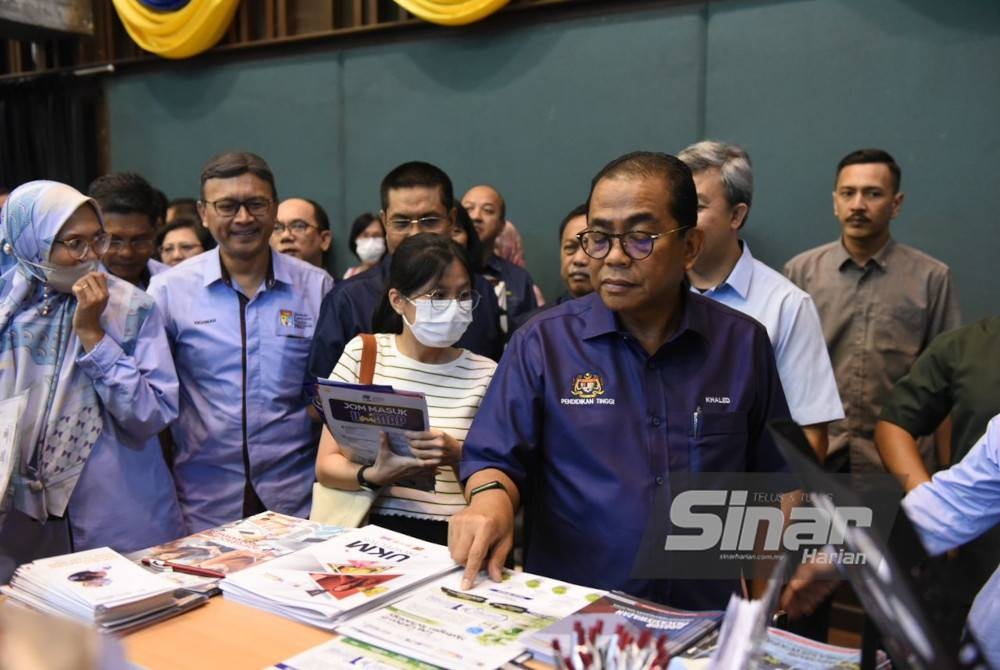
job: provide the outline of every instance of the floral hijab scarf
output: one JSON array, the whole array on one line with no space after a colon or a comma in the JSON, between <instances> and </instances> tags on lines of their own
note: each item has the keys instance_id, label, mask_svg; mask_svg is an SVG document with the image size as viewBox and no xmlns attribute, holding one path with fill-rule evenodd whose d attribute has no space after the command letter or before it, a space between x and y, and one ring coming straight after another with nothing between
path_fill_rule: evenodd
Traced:
<instances>
[{"instance_id":1,"label":"floral hijab scarf","mask_svg":"<svg viewBox=\"0 0 1000 670\"><path fill-rule=\"evenodd\" d=\"M76 362L82 348L71 327L77 300L71 295L53 292L45 284L39 265L47 264L52 244L63 225L80 206L90 203L100 216L96 202L69 186L51 181L33 181L14 189L0 212L0 399L27 393L27 404L20 421L15 469L8 492L0 492L3 510L12 502L17 509L42 522L50 516L63 516L75 485L101 431L103 421L99 399L93 383Z\"/></svg>"}]
</instances>

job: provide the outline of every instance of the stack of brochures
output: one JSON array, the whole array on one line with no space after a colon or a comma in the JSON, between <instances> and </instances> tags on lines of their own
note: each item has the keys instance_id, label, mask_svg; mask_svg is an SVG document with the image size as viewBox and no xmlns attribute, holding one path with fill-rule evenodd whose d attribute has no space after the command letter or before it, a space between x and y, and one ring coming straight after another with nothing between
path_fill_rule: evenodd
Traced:
<instances>
[{"instance_id":1,"label":"stack of brochures","mask_svg":"<svg viewBox=\"0 0 1000 670\"><path fill-rule=\"evenodd\" d=\"M91 624L106 632L125 632L179 614L205 602L206 596L177 589L176 584L159 575L150 573L109 548L99 548L81 552L37 560L18 567L9 585L0 587L1 592L13 601L47 613L66 616Z\"/></svg>"},{"instance_id":2,"label":"stack of brochures","mask_svg":"<svg viewBox=\"0 0 1000 670\"><path fill-rule=\"evenodd\" d=\"M179 586L211 595L219 592L218 583L225 576L327 540L345 529L268 511L250 517L196 533L170 542L129 554L128 558L141 563L148 569L159 572Z\"/></svg>"},{"instance_id":3,"label":"stack of brochures","mask_svg":"<svg viewBox=\"0 0 1000 670\"><path fill-rule=\"evenodd\" d=\"M472 590L461 590L462 573L450 573L414 590L402 599L352 619L337 627L338 637L273 667L287 670L308 670L335 667L396 668L446 668L458 670L496 668L524 654L523 644L526 638L602 596L604 592L522 572L504 571L502 582L496 583L482 576Z\"/></svg>"},{"instance_id":4,"label":"stack of brochures","mask_svg":"<svg viewBox=\"0 0 1000 670\"><path fill-rule=\"evenodd\" d=\"M222 593L227 598L309 624L331 630L346 619L396 599L406 590L459 568L451 559L447 547L419 540L374 525L346 531L326 541L228 576L221 584Z\"/></svg>"},{"instance_id":5,"label":"stack of brochures","mask_svg":"<svg viewBox=\"0 0 1000 670\"><path fill-rule=\"evenodd\" d=\"M605 659L621 668L641 667L641 663L633 664L629 658L646 659L652 664L658 656L672 657L687 649L719 627L723 613L719 611L696 612L676 609L618 592L611 592L584 607L572 615L540 631L526 640L525 646L532 654L534 659L556 667L563 665L573 666L577 656L585 654L600 658L612 654L616 657Z\"/></svg>"}]
</instances>

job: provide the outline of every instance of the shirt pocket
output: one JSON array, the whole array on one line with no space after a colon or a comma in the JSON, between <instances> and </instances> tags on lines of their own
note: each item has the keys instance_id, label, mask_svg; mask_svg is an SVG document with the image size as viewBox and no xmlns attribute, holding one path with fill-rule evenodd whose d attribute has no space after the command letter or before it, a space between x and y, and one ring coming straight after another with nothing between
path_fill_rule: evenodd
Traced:
<instances>
[{"instance_id":1,"label":"shirt pocket","mask_svg":"<svg viewBox=\"0 0 1000 670\"><path fill-rule=\"evenodd\" d=\"M926 326L926 313L918 307L910 305L897 305L879 311L875 319L875 323L873 348L883 356L887 379L894 381L906 374L922 348Z\"/></svg>"},{"instance_id":2,"label":"shirt pocket","mask_svg":"<svg viewBox=\"0 0 1000 670\"><path fill-rule=\"evenodd\" d=\"M276 396L292 399L302 398L306 382L306 373L312 342L311 338L288 334L286 335L273 335L266 337L263 343L267 350L262 358L261 372L267 387L273 389Z\"/></svg>"},{"instance_id":3,"label":"shirt pocket","mask_svg":"<svg viewBox=\"0 0 1000 670\"><path fill-rule=\"evenodd\" d=\"M727 412L701 412L697 428L692 424L691 435L691 471L714 472L745 470L746 462L747 429L748 415L746 411L736 410Z\"/></svg>"}]
</instances>

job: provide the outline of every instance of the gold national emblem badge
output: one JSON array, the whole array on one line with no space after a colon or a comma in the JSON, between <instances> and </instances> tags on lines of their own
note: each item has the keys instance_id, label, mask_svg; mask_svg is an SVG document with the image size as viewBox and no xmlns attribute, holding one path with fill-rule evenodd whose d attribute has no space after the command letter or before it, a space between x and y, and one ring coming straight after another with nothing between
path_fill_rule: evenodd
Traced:
<instances>
[{"instance_id":1,"label":"gold national emblem badge","mask_svg":"<svg viewBox=\"0 0 1000 670\"><path fill-rule=\"evenodd\" d=\"M604 394L604 387L600 376L587 372L589 373L578 375L574 378L571 392L573 396L580 398L591 399Z\"/></svg>"}]
</instances>

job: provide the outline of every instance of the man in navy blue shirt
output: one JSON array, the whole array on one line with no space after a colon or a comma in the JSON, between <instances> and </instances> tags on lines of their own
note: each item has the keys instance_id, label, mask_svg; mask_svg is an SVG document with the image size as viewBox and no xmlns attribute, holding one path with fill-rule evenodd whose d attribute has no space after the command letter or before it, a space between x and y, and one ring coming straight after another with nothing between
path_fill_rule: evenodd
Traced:
<instances>
[{"instance_id":1,"label":"man in navy blue shirt","mask_svg":"<svg viewBox=\"0 0 1000 670\"><path fill-rule=\"evenodd\" d=\"M673 156L643 152L625 155L606 166L593 180L588 205L588 228L578 236L585 251L595 260L591 274L596 292L540 314L513 334L464 444L461 467L471 505L451 519L449 541L452 557L466 566L465 585L469 587L482 566L496 579L512 544L513 517L523 497L527 501L525 570L580 584L626 592L691 608L723 607L735 582L636 580L630 576L655 498L671 472L783 471L784 463L764 428L768 420L789 417L766 330L753 319L689 291L685 279L703 241L697 228L697 195L689 169Z\"/></svg>"},{"instance_id":2,"label":"man in navy blue shirt","mask_svg":"<svg viewBox=\"0 0 1000 670\"><path fill-rule=\"evenodd\" d=\"M380 218L385 229L387 253L379 264L367 271L335 286L323 302L311 349L309 371L311 378L327 378L339 359L347 342L360 333L371 332L373 312L384 293L392 253L404 239L424 231L450 237L455 223L455 208L452 183L448 175L435 166L422 162L409 162L396 167L382 181ZM498 304L491 285L483 276L477 274L474 278L475 289L483 296L473 312L473 321L455 346L498 360L503 349L503 336L500 329Z\"/></svg>"},{"instance_id":3,"label":"man in navy blue shirt","mask_svg":"<svg viewBox=\"0 0 1000 670\"><path fill-rule=\"evenodd\" d=\"M501 327L505 334L511 331L509 324L538 308L533 279L525 269L495 254L495 244L506 223L506 202L494 187L487 185L478 185L469 189L460 202L471 218L482 246L483 257L479 260L484 274L496 290L501 311Z\"/></svg>"}]
</instances>

